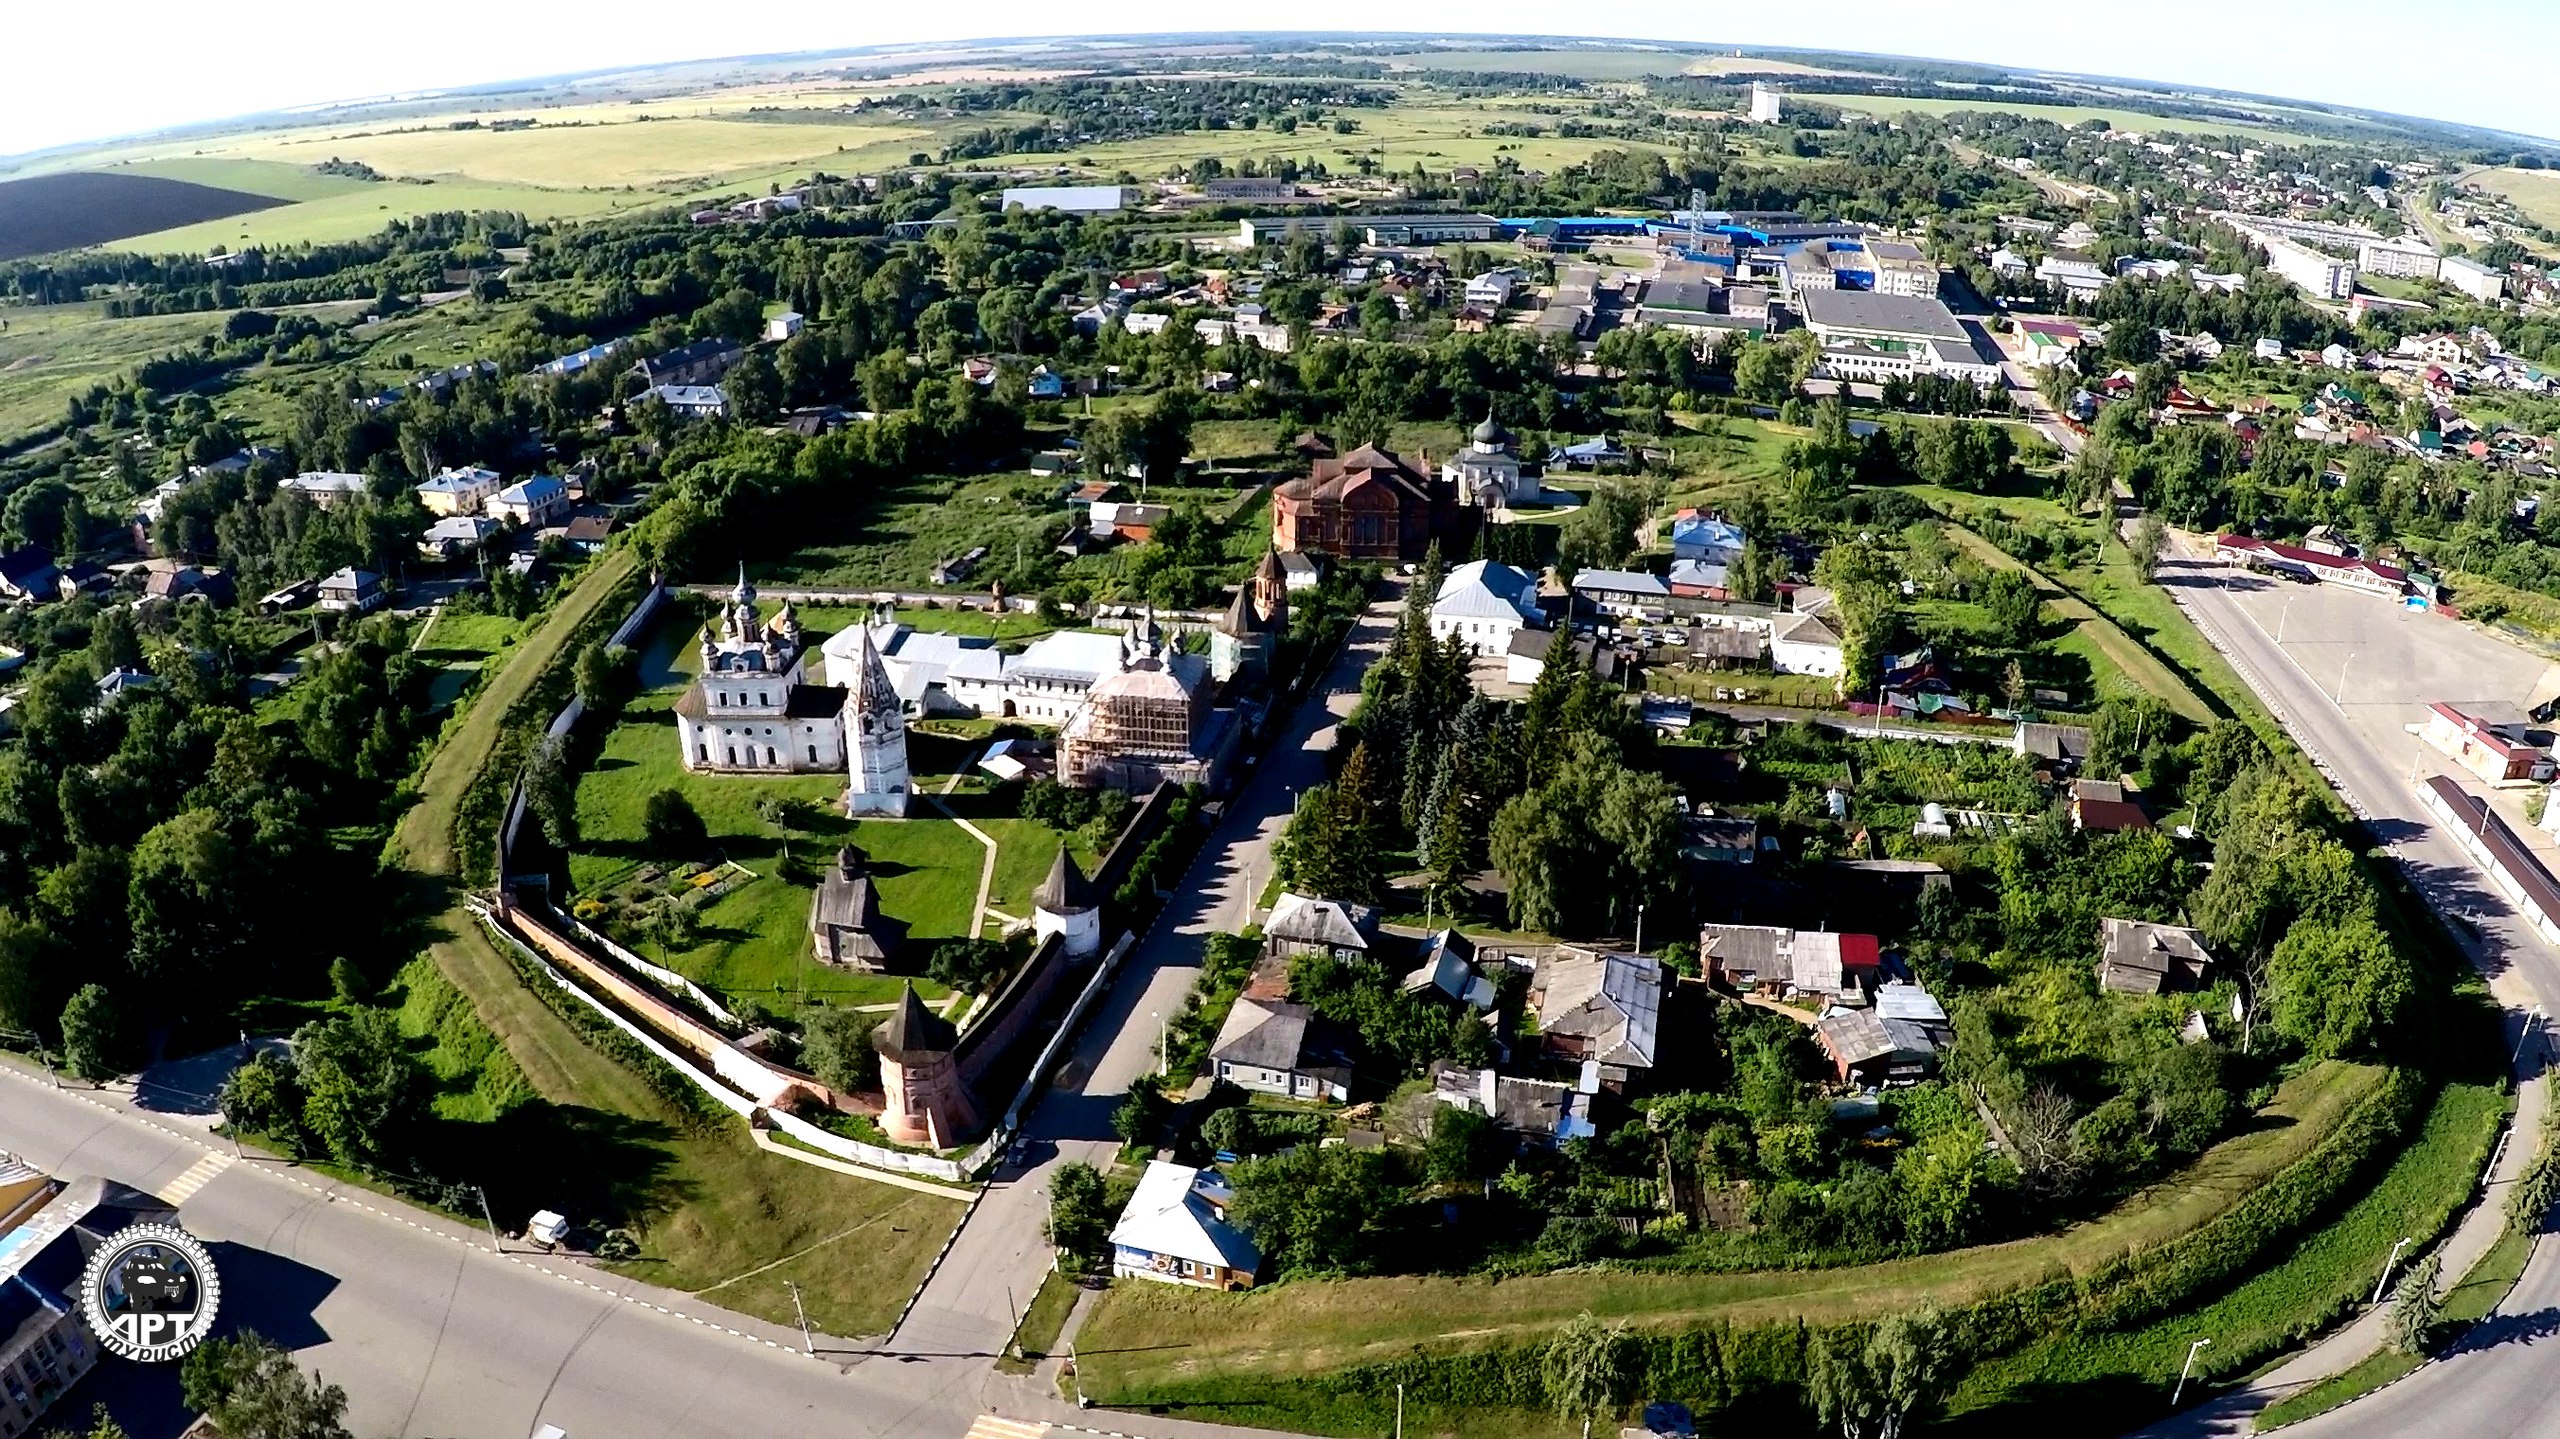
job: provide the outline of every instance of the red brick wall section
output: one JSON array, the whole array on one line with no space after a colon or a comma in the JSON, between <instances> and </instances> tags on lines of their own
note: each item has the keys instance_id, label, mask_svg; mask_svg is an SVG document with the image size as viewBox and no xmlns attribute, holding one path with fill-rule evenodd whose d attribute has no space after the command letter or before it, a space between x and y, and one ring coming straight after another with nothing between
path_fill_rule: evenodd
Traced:
<instances>
[{"instance_id":1,"label":"red brick wall section","mask_svg":"<svg viewBox=\"0 0 2560 1439\"><path fill-rule=\"evenodd\" d=\"M511 907L500 919L523 940L676 1047L694 1053L726 1081L768 1107L786 1107L805 1096L847 1113L878 1114L883 1102L877 1095L838 1093L815 1077L745 1052L723 1034L547 926L520 907Z\"/></svg>"}]
</instances>

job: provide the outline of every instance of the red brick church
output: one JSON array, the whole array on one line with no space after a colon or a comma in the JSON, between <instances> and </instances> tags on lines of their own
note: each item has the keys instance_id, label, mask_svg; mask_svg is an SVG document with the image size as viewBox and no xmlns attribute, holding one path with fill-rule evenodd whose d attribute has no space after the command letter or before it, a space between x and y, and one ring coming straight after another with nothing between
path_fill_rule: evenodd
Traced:
<instances>
[{"instance_id":1,"label":"red brick church","mask_svg":"<svg viewBox=\"0 0 2560 1439\"><path fill-rule=\"evenodd\" d=\"M1461 518L1454 486L1431 476L1426 455L1418 467L1374 446L1363 446L1345 456L1317 453L1310 474L1277 486L1272 503L1273 545L1278 551L1323 554L1339 558L1410 560L1422 559L1434 537L1449 542Z\"/></svg>"}]
</instances>

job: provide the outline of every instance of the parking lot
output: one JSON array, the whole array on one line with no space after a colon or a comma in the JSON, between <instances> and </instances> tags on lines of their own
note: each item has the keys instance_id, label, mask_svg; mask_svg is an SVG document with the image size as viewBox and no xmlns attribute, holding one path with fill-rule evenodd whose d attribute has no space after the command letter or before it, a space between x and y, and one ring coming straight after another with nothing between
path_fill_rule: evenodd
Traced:
<instances>
[{"instance_id":1,"label":"parking lot","mask_svg":"<svg viewBox=\"0 0 2560 1439\"><path fill-rule=\"evenodd\" d=\"M2488 788L2418 739L2408 728L2424 721L2428 703L2530 705L2560 694L2560 665L2517 641L2465 622L2342 586L2284 579L2208 559L2170 559L2162 565L2162 579L2211 625L2225 624L2234 663L2280 671L2268 675L2277 704L2330 709L2374 762L2388 762L2400 789L2428 773L2456 774L2475 793ZM2548 849L2560 849L2548 835L2532 830L2524 808L2531 786L2495 790L2496 803L2526 838ZM2355 796L2371 805L2382 796ZM2325 765L2344 757L2320 756Z\"/></svg>"}]
</instances>

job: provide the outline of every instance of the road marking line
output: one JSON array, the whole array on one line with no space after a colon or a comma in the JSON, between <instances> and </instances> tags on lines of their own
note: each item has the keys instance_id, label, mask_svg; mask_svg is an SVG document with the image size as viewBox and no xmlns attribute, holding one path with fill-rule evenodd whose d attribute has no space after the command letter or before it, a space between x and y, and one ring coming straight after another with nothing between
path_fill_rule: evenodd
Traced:
<instances>
[{"instance_id":1,"label":"road marking line","mask_svg":"<svg viewBox=\"0 0 2560 1439\"><path fill-rule=\"evenodd\" d=\"M1051 1426L1044 1423L1012 1420L990 1415L979 1415L967 1432L965 1439L1041 1439L1050 1432Z\"/></svg>"},{"instance_id":2,"label":"road marking line","mask_svg":"<svg viewBox=\"0 0 2560 1439\"><path fill-rule=\"evenodd\" d=\"M215 1152L206 1155L157 1192L157 1197L173 1206L180 1206L235 1162L232 1155Z\"/></svg>"}]
</instances>

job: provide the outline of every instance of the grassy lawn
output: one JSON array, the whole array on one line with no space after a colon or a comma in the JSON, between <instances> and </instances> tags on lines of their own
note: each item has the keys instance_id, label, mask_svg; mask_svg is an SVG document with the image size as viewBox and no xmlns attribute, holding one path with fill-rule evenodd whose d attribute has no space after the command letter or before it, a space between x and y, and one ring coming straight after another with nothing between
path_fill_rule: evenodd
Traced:
<instances>
[{"instance_id":1,"label":"grassy lawn","mask_svg":"<svg viewBox=\"0 0 2560 1439\"><path fill-rule=\"evenodd\" d=\"M2266 1408L2255 1417L2255 1428L2261 1432L2323 1413L2380 1388L2417 1369L2424 1362L2420 1357L2388 1349L2378 1352L2346 1370ZM2442 1326L2453 1333L2486 1318L2520 1278L2532 1253L2533 1237L2510 1226L2498 1241L2444 1297Z\"/></svg>"},{"instance_id":2,"label":"grassy lawn","mask_svg":"<svg viewBox=\"0 0 2560 1439\"><path fill-rule=\"evenodd\" d=\"M144 359L194 345L198 338L221 330L227 311L114 319L105 318L102 303L82 303L0 310L8 329L0 335L0 441L9 439L63 420L66 399L125 371Z\"/></svg>"},{"instance_id":3,"label":"grassy lawn","mask_svg":"<svg viewBox=\"0 0 2560 1439\"><path fill-rule=\"evenodd\" d=\"M2216 1342L2197 1359L2198 1378L2239 1377L2355 1308L2371 1292L2377 1260L2403 1235L2425 1242L2440 1232L2466 1202L2511 1102L2503 1090L2488 1085L2457 1083L2443 1086L2422 1125L2375 1183L2331 1222L2303 1237L2276 1262L2204 1305L2129 1332L2068 1334L1977 1368L1962 1384L1952 1405L1956 1431L1987 1435L2029 1432L2068 1414L2084 1414L2091 1396L2105 1392L2143 1410L2162 1410L2190 1340L2210 1336Z\"/></svg>"},{"instance_id":4,"label":"grassy lawn","mask_svg":"<svg viewBox=\"0 0 2560 1439\"><path fill-rule=\"evenodd\" d=\"M422 657L439 661L478 660L494 655L522 640L524 622L497 614L439 615L424 635L418 650Z\"/></svg>"},{"instance_id":5,"label":"grassy lawn","mask_svg":"<svg viewBox=\"0 0 2560 1439\"><path fill-rule=\"evenodd\" d=\"M963 1201L830 1172L758 1150L741 1133L720 1142L688 1142L688 1160L706 1182L684 1207L647 1227L640 1260L608 1267L647 1282L690 1292L707 1301L784 1326L797 1322L787 1281L797 1281L813 1327L843 1337L886 1333L962 1213Z\"/></svg>"},{"instance_id":6,"label":"grassy lawn","mask_svg":"<svg viewBox=\"0 0 2560 1439\"><path fill-rule=\"evenodd\" d=\"M1058 1339L1084 1290L1076 1282L1053 1270L1044 1275L1040 1287L1033 1296L1013 1337L1019 1358L1009 1354L998 1359L998 1368L1014 1373L1030 1373L1039 1362L1058 1350Z\"/></svg>"},{"instance_id":7,"label":"grassy lawn","mask_svg":"<svg viewBox=\"0 0 2560 1439\"><path fill-rule=\"evenodd\" d=\"M460 727L444 738L419 781L419 800L402 818L393 842L393 858L429 875L452 876L458 872L453 846L453 826L460 801L499 738L507 708L531 690L550 661L574 633L638 567L634 552L629 547L614 547L580 574L539 626L480 695Z\"/></svg>"},{"instance_id":8,"label":"grassy lawn","mask_svg":"<svg viewBox=\"0 0 2560 1439\"><path fill-rule=\"evenodd\" d=\"M931 567L981 544L990 550L991 567L1009 566L1017 547L1028 557L1047 550L1064 530L1068 513L1052 500L1053 481L1010 472L965 481L951 476L916 476L868 494L841 508L832 524L820 524L788 558L749 565L750 576L760 584L829 587L918 589L931 587ZM974 582L966 588L981 593L984 584Z\"/></svg>"},{"instance_id":9,"label":"grassy lawn","mask_svg":"<svg viewBox=\"0 0 2560 1439\"><path fill-rule=\"evenodd\" d=\"M920 806L917 819L851 821L836 811L846 782L835 774L762 777L692 774L679 764L671 720L659 715L628 717L612 731L577 791L582 847L570 856L572 880L581 896L599 896L637 873L652 857L643 845L642 817L648 796L666 787L683 792L705 821L714 854L756 875L700 910L700 944L663 957L652 944L636 946L716 991L732 995L804 995L857 1004L894 1000L900 979L847 973L816 962L805 929L814 885L793 883L779 872L783 838L759 817L756 805L768 798L800 798L819 812L811 828L791 841L805 859L831 854L842 843L856 844L870 856L885 912L908 924L916 941L969 934L985 849L956 823Z\"/></svg>"},{"instance_id":10,"label":"grassy lawn","mask_svg":"<svg viewBox=\"0 0 2560 1439\"><path fill-rule=\"evenodd\" d=\"M2311 1150L2383 1082L2381 1070L2326 1062L2286 1082L2259 1125L2214 1147L2193 1166L2096 1220L2055 1235L1880 1264L1819 1271L1692 1274L1578 1271L1505 1281L1427 1276L1285 1283L1239 1294L1216 1294L1151 1284L1115 1286L1080 1332L1079 1353L1085 1392L1114 1405L1243 1399L1248 1390L1413 1353L1525 1343L1582 1311L1648 1329L1855 1320L1933 1302L1956 1305L2068 1275L2092 1275L2111 1261L2193 1231Z\"/></svg>"}]
</instances>

